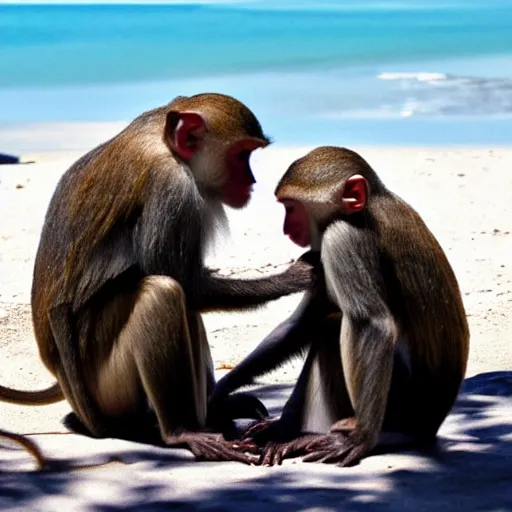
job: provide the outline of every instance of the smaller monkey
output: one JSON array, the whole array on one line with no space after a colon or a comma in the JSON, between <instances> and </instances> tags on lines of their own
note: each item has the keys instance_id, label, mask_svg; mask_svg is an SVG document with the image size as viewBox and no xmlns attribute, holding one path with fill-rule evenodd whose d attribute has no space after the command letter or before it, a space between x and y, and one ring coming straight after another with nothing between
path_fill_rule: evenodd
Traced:
<instances>
[{"instance_id":1,"label":"smaller monkey","mask_svg":"<svg viewBox=\"0 0 512 512\"><path fill-rule=\"evenodd\" d=\"M217 383L212 403L283 363L295 354L308 350L304 368L279 420L265 420L251 427L238 445L240 449L261 451L259 463L268 465L279 464L286 458L303 455L306 462L330 462L345 466L353 465L372 452L378 443L399 446L432 442L455 400L466 369L469 346L469 330L458 283L445 254L433 235L413 208L386 188L376 173L360 155L347 149L335 147L320 147L293 163L278 183L275 194L286 210L284 233L300 246L318 251L325 275L306 296L292 316L272 331L249 356Z\"/></svg>"}]
</instances>

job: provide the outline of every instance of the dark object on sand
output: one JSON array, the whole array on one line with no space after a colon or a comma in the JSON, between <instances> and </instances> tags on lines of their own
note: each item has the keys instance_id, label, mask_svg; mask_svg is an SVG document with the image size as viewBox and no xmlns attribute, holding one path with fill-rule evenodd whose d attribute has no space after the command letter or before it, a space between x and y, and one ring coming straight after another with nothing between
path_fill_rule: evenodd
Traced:
<instances>
[{"instance_id":1,"label":"dark object on sand","mask_svg":"<svg viewBox=\"0 0 512 512\"><path fill-rule=\"evenodd\" d=\"M0 153L0 165L3 164L15 164L20 163L20 158L16 156Z\"/></svg>"}]
</instances>

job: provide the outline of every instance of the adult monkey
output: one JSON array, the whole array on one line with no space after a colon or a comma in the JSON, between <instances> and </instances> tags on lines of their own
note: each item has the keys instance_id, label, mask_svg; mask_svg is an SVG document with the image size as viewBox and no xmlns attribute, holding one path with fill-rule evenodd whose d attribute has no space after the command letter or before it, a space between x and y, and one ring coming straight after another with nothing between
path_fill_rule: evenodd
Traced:
<instances>
[{"instance_id":1,"label":"adult monkey","mask_svg":"<svg viewBox=\"0 0 512 512\"><path fill-rule=\"evenodd\" d=\"M380 439L394 444L431 442L453 404L466 370L469 345L469 331L458 284L445 254L418 214L406 203L387 189L369 164L355 152L337 147L320 147L290 165L276 188L276 197L286 208L284 231L297 244L319 250L326 281L308 295L290 318L278 327L243 361L217 384L212 403L261 374L270 371L298 352L310 347L303 370L279 421L262 421L249 429L239 446L243 449L263 447L260 463L272 465L292 456L303 455L305 461L336 462L343 466L355 464L375 447Z\"/></svg>"},{"instance_id":2,"label":"adult monkey","mask_svg":"<svg viewBox=\"0 0 512 512\"><path fill-rule=\"evenodd\" d=\"M206 427L207 397L214 387L213 366L200 311L247 308L308 288L312 282L311 268L300 260L278 275L250 281L215 277L203 264L205 249L219 223L226 222L223 204L242 209L249 201L254 180L249 163L250 152L269 143L252 111L234 98L218 94L201 94L190 97L178 97L167 105L141 114L121 133L79 159L62 177L48 210L35 263L32 297L33 322L41 359L58 380L58 385L36 394L25 395L28 402L42 395L47 404L52 393L57 401L63 393L81 422L95 437L115 433L136 419L145 417L147 401L156 415L162 440L169 445L186 444L199 459L221 460L234 455L246 462L243 454L236 455L220 436L198 433ZM232 417L249 410L251 417L263 417L265 409L257 400L238 396L231 404Z\"/></svg>"}]
</instances>

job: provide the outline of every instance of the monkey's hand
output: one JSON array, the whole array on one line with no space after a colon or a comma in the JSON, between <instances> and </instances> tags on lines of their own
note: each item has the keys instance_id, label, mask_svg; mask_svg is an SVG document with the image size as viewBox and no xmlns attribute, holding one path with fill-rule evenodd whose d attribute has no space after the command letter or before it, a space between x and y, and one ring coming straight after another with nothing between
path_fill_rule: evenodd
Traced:
<instances>
[{"instance_id":1,"label":"monkey's hand","mask_svg":"<svg viewBox=\"0 0 512 512\"><path fill-rule=\"evenodd\" d=\"M321 255L320 251L309 250L300 256L297 262L302 262L307 264L311 267L311 271L313 276L313 284L316 289L324 289L325 285L325 278L323 266L321 260Z\"/></svg>"},{"instance_id":2,"label":"monkey's hand","mask_svg":"<svg viewBox=\"0 0 512 512\"><path fill-rule=\"evenodd\" d=\"M282 439L284 433L281 427L280 419L265 419L265 420L256 422L246 429L242 436L242 440L250 441L260 445L264 445L272 440L276 441Z\"/></svg>"},{"instance_id":3,"label":"monkey's hand","mask_svg":"<svg viewBox=\"0 0 512 512\"><path fill-rule=\"evenodd\" d=\"M252 463L256 465L261 465L267 449L270 444L277 445L275 441L282 438L284 434L280 419L268 419L257 422L252 425L242 434L241 439L233 442L233 448L246 453L258 454L258 456Z\"/></svg>"},{"instance_id":4,"label":"monkey's hand","mask_svg":"<svg viewBox=\"0 0 512 512\"><path fill-rule=\"evenodd\" d=\"M376 445L369 436L362 435L357 426L357 420L354 418L347 418L336 423L332 426L330 434L319 436L305 447L308 453L303 459L304 462L312 462L335 463L340 466L345 467L356 465Z\"/></svg>"},{"instance_id":5,"label":"monkey's hand","mask_svg":"<svg viewBox=\"0 0 512 512\"><path fill-rule=\"evenodd\" d=\"M255 465L262 465L266 466L281 465L283 460L303 455L308 453L308 448L310 444L318 439L319 435L315 434L310 435L306 434L292 440L284 442L269 442L265 445L259 458Z\"/></svg>"},{"instance_id":6,"label":"monkey's hand","mask_svg":"<svg viewBox=\"0 0 512 512\"><path fill-rule=\"evenodd\" d=\"M238 450L254 453L261 453L261 448L267 444L271 440L276 440L281 438L282 432L279 419L265 419L267 420L258 421L254 423L242 433L241 438L233 442L233 447Z\"/></svg>"},{"instance_id":7,"label":"monkey's hand","mask_svg":"<svg viewBox=\"0 0 512 512\"><path fill-rule=\"evenodd\" d=\"M280 418L276 419L266 419L255 423L248 427L242 435L242 438L239 442L239 446L243 449L253 449L254 446L264 447L270 443L288 441L293 437L293 428L287 428L287 424Z\"/></svg>"},{"instance_id":8,"label":"monkey's hand","mask_svg":"<svg viewBox=\"0 0 512 512\"><path fill-rule=\"evenodd\" d=\"M302 261L308 264L316 270L318 268L322 266L321 261L321 256L320 251L310 250L308 250L299 257L297 261Z\"/></svg>"},{"instance_id":9,"label":"monkey's hand","mask_svg":"<svg viewBox=\"0 0 512 512\"><path fill-rule=\"evenodd\" d=\"M275 420L267 420L256 423L247 429L243 438L235 448L248 452L257 453L257 447L260 447L260 458L253 464L271 466L276 465L281 465L283 460L286 459L309 454L308 448L311 443L325 436L316 434L303 434L291 439L295 435L292 429L287 428L286 423L279 419Z\"/></svg>"},{"instance_id":10,"label":"monkey's hand","mask_svg":"<svg viewBox=\"0 0 512 512\"><path fill-rule=\"evenodd\" d=\"M296 286L297 291L301 291L313 288L317 282L318 278L316 268L306 260L298 259L285 270L283 274L288 280Z\"/></svg>"},{"instance_id":11,"label":"monkey's hand","mask_svg":"<svg viewBox=\"0 0 512 512\"><path fill-rule=\"evenodd\" d=\"M168 436L165 441L168 446L175 447L181 447L189 449L193 454L197 461L235 461L247 464L257 464L259 457L249 450L245 451L237 447L237 443L233 442L225 441L222 434L200 432L202 433L192 432L188 432L180 434Z\"/></svg>"},{"instance_id":12,"label":"monkey's hand","mask_svg":"<svg viewBox=\"0 0 512 512\"><path fill-rule=\"evenodd\" d=\"M303 462L311 462L334 463L342 467L347 467L355 465L368 453L371 447L365 443L356 441L340 433L336 433L322 436L313 441L306 446L307 455L302 458Z\"/></svg>"}]
</instances>

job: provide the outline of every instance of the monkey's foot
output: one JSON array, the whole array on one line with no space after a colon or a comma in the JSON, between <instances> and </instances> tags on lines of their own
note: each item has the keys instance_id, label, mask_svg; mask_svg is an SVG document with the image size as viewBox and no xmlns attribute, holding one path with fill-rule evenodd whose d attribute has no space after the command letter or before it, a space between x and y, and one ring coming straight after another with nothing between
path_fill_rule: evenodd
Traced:
<instances>
[{"instance_id":1,"label":"monkey's foot","mask_svg":"<svg viewBox=\"0 0 512 512\"><path fill-rule=\"evenodd\" d=\"M271 441L275 441L282 440L283 429L282 428L280 419L266 419L255 423L246 429L242 436L242 441L249 441L261 445L263 445Z\"/></svg>"},{"instance_id":2,"label":"monkey's foot","mask_svg":"<svg viewBox=\"0 0 512 512\"><path fill-rule=\"evenodd\" d=\"M356 465L369 451L369 446L363 442L357 442L340 432L326 435L318 435L305 447L306 455L302 458L303 462L311 462L336 463L338 466L345 467Z\"/></svg>"},{"instance_id":3,"label":"monkey's foot","mask_svg":"<svg viewBox=\"0 0 512 512\"><path fill-rule=\"evenodd\" d=\"M236 450L248 453L262 455L265 446L272 442L283 441L281 422L277 419L273 419L271 420L267 420L259 421L253 424L243 432L240 438L232 440L231 443L232 447ZM258 457L257 460L250 462L258 465L261 464L261 457Z\"/></svg>"},{"instance_id":4,"label":"monkey's foot","mask_svg":"<svg viewBox=\"0 0 512 512\"><path fill-rule=\"evenodd\" d=\"M177 447L184 447L190 450L198 461L236 461L247 464L253 464L257 463L259 457L250 452L250 450L245 451L238 447L236 442L226 442L221 434L207 433L193 433L185 433L177 435L168 436L165 441L168 446Z\"/></svg>"},{"instance_id":5,"label":"monkey's foot","mask_svg":"<svg viewBox=\"0 0 512 512\"><path fill-rule=\"evenodd\" d=\"M266 466L281 465L283 460L303 455L308 453L307 449L311 442L317 439L318 435L314 434L312 435L305 435L293 440L285 442L272 442L267 443L256 465L264 465Z\"/></svg>"}]
</instances>

